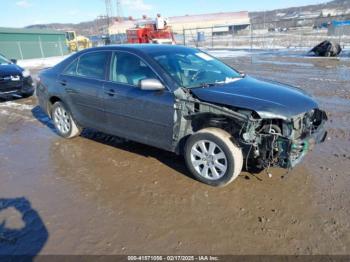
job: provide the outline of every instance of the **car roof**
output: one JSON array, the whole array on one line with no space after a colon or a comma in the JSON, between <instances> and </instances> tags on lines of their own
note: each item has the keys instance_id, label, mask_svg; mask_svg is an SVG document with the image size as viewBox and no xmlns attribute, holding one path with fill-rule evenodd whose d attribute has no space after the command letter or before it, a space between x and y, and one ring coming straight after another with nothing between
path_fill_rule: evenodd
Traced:
<instances>
[{"instance_id":1,"label":"car roof","mask_svg":"<svg viewBox=\"0 0 350 262\"><path fill-rule=\"evenodd\" d=\"M196 49L188 47L177 45L173 45L151 44L123 44L121 45L111 45L99 47L92 48L87 50L91 51L106 50L116 50L135 51L141 53L145 53L147 54L161 52L176 52L194 50Z\"/></svg>"}]
</instances>

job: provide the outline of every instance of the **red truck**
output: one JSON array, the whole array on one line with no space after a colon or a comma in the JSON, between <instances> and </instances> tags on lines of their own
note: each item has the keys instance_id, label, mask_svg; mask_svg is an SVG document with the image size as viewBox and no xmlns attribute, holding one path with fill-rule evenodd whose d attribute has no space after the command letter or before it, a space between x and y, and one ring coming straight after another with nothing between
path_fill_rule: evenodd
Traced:
<instances>
[{"instance_id":1,"label":"red truck","mask_svg":"<svg viewBox=\"0 0 350 262\"><path fill-rule=\"evenodd\" d=\"M137 24L136 28L130 29L126 31L128 43L133 43L133 44L137 43L141 44L144 43L167 44L175 44L175 39L171 27L165 24L164 26L159 26L157 21L150 20L146 20Z\"/></svg>"}]
</instances>

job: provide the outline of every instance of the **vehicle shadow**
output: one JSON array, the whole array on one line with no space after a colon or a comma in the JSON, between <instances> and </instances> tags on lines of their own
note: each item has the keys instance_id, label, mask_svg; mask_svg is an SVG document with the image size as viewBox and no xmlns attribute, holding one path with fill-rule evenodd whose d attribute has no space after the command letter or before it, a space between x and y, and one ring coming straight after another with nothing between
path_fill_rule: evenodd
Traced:
<instances>
[{"instance_id":1,"label":"vehicle shadow","mask_svg":"<svg viewBox=\"0 0 350 262\"><path fill-rule=\"evenodd\" d=\"M139 155L146 157L154 158L161 162L172 169L184 175L189 178L194 179L194 178L189 172L186 167L183 157L167 151L150 146L131 141L129 141L110 135L97 131L89 129L84 129L81 135L81 137L100 143Z\"/></svg>"},{"instance_id":2,"label":"vehicle shadow","mask_svg":"<svg viewBox=\"0 0 350 262\"><path fill-rule=\"evenodd\" d=\"M36 106L31 110L33 117L39 121L41 123L49 128L54 132L57 133L54 125L51 120L43 110L38 106Z\"/></svg>"},{"instance_id":3,"label":"vehicle shadow","mask_svg":"<svg viewBox=\"0 0 350 262\"><path fill-rule=\"evenodd\" d=\"M127 141L121 138L90 129L84 129L80 136L87 139L106 145L110 146L126 151L146 157L154 158L176 171L192 179L194 179L187 169L184 162L183 157L167 151L135 142L131 141ZM40 122L44 125L51 129L55 134L57 134L56 130L52 121L42 110L39 106L32 109L32 115Z\"/></svg>"},{"instance_id":4,"label":"vehicle shadow","mask_svg":"<svg viewBox=\"0 0 350 262\"><path fill-rule=\"evenodd\" d=\"M4 198L0 199L0 261L11 261L15 260L24 261L32 261L39 253L45 245L49 237L49 234L45 226L45 225L37 211L32 208L30 203L25 197L18 198L6 199Z\"/></svg>"}]
</instances>

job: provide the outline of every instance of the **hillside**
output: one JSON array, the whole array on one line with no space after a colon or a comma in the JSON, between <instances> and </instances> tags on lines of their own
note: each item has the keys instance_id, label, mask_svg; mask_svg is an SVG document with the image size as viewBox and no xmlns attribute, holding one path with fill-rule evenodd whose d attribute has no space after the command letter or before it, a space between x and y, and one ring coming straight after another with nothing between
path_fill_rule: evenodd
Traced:
<instances>
[{"instance_id":1,"label":"hillside","mask_svg":"<svg viewBox=\"0 0 350 262\"><path fill-rule=\"evenodd\" d=\"M278 21L292 19L309 19L321 17L339 17L346 16L350 14L350 0L335 0L323 4L311 5L299 7L293 7L289 8L272 10L264 12L251 12L250 15L253 23L262 22L263 20L268 21Z\"/></svg>"},{"instance_id":2,"label":"hillside","mask_svg":"<svg viewBox=\"0 0 350 262\"><path fill-rule=\"evenodd\" d=\"M64 24L60 23L44 24L39 24L27 26L26 28L37 29L53 29L63 31L75 31L79 34L83 35L87 35L104 34L106 31L107 23L106 19L94 19L96 20L83 22L76 24L70 23Z\"/></svg>"},{"instance_id":3,"label":"hillside","mask_svg":"<svg viewBox=\"0 0 350 262\"><path fill-rule=\"evenodd\" d=\"M265 23L272 23L281 22L285 27L292 26L291 20L304 19L308 20L308 26L316 23L327 22L332 19L350 19L350 0L335 0L323 4L311 5L299 7L294 7L282 9L278 9L264 12L251 12L250 15L252 23L258 26L253 27L257 28ZM93 21L82 22L77 24L61 24L57 23L49 24L40 24L28 26L25 28L53 29L65 31L73 30L83 35L87 35L102 34L106 32L106 26L107 22L106 19L96 19Z\"/></svg>"}]
</instances>

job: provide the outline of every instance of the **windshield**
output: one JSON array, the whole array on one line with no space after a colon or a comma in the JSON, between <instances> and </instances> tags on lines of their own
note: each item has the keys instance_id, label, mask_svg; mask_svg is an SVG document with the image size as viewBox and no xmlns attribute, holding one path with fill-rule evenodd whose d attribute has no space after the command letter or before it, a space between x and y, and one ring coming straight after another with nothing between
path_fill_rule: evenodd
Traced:
<instances>
[{"instance_id":1,"label":"windshield","mask_svg":"<svg viewBox=\"0 0 350 262\"><path fill-rule=\"evenodd\" d=\"M10 61L6 58L0 54L0 64L11 64L11 61Z\"/></svg>"},{"instance_id":2,"label":"windshield","mask_svg":"<svg viewBox=\"0 0 350 262\"><path fill-rule=\"evenodd\" d=\"M189 88L204 87L228 83L241 79L242 77L238 72L216 59L201 51L192 49L184 50L169 53L158 53L151 55L169 74L181 87Z\"/></svg>"}]
</instances>

